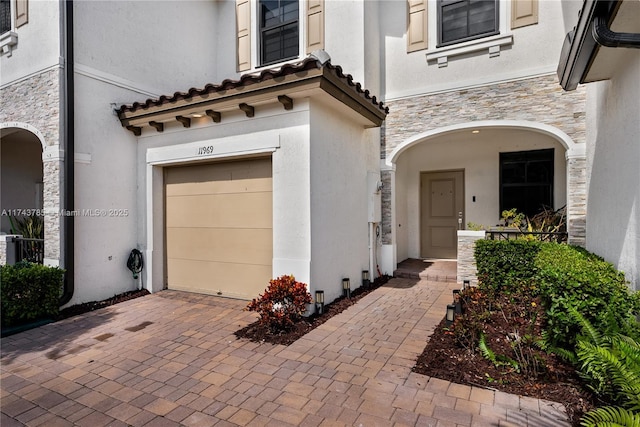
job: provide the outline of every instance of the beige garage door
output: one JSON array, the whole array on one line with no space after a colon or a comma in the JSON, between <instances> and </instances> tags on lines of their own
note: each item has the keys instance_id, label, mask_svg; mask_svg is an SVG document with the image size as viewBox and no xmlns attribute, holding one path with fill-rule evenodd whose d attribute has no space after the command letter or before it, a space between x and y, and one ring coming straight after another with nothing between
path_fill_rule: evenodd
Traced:
<instances>
[{"instance_id":1,"label":"beige garage door","mask_svg":"<svg viewBox=\"0 0 640 427\"><path fill-rule=\"evenodd\" d=\"M272 174L271 159L261 159L169 168L165 168L167 282L169 289L182 290L242 298L254 298L266 288L272 272Z\"/></svg>"}]
</instances>

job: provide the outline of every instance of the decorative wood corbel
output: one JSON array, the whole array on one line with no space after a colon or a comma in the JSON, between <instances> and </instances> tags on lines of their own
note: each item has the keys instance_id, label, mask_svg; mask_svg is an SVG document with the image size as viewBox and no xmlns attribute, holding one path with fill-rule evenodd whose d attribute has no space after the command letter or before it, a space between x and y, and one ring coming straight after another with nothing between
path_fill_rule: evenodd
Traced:
<instances>
[{"instance_id":1,"label":"decorative wood corbel","mask_svg":"<svg viewBox=\"0 0 640 427\"><path fill-rule=\"evenodd\" d=\"M206 110L206 114L211 118L213 122L218 123L222 122L221 121L221 114L222 113L211 110Z\"/></svg>"},{"instance_id":2,"label":"decorative wood corbel","mask_svg":"<svg viewBox=\"0 0 640 427\"><path fill-rule=\"evenodd\" d=\"M155 128L157 132L163 132L164 128L164 123L154 121L150 121L149 124L151 126Z\"/></svg>"},{"instance_id":3,"label":"decorative wood corbel","mask_svg":"<svg viewBox=\"0 0 640 427\"><path fill-rule=\"evenodd\" d=\"M278 101L283 104L285 110L292 110L293 108L293 99L285 95L279 95L278 97Z\"/></svg>"},{"instance_id":4,"label":"decorative wood corbel","mask_svg":"<svg viewBox=\"0 0 640 427\"><path fill-rule=\"evenodd\" d=\"M136 136L140 136L141 134L141 127L139 127L128 125L130 126L126 126L126 129L130 131Z\"/></svg>"},{"instance_id":5,"label":"decorative wood corbel","mask_svg":"<svg viewBox=\"0 0 640 427\"><path fill-rule=\"evenodd\" d=\"M176 116L176 120L180 122L186 128L190 128L191 124L191 119L187 117L181 116Z\"/></svg>"},{"instance_id":6,"label":"decorative wood corbel","mask_svg":"<svg viewBox=\"0 0 640 427\"><path fill-rule=\"evenodd\" d=\"M255 112L255 108L245 103L241 103L240 105L239 103L239 108L243 111L244 111L247 117L254 117Z\"/></svg>"}]
</instances>

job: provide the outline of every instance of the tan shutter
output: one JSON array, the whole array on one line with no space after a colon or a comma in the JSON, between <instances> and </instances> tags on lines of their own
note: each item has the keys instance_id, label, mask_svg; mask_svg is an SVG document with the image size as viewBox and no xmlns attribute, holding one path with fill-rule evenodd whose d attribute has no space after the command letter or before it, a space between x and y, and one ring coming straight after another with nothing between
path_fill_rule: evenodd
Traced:
<instances>
[{"instance_id":1,"label":"tan shutter","mask_svg":"<svg viewBox=\"0 0 640 427\"><path fill-rule=\"evenodd\" d=\"M244 71L251 68L251 2L250 0L236 0L236 18L237 40L237 71Z\"/></svg>"},{"instance_id":2,"label":"tan shutter","mask_svg":"<svg viewBox=\"0 0 640 427\"><path fill-rule=\"evenodd\" d=\"M513 29L538 23L538 0L512 0L511 3L512 14L511 19L511 28Z\"/></svg>"},{"instance_id":3,"label":"tan shutter","mask_svg":"<svg viewBox=\"0 0 640 427\"><path fill-rule=\"evenodd\" d=\"M307 0L306 19L306 53L308 54L319 49L324 49L324 0Z\"/></svg>"},{"instance_id":4,"label":"tan shutter","mask_svg":"<svg viewBox=\"0 0 640 427\"><path fill-rule=\"evenodd\" d=\"M16 0L15 3L16 8L15 23L16 28L20 27L28 22L28 0Z\"/></svg>"},{"instance_id":5,"label":"tan shutter","mask_svg":"<svg viewBox=\"0 0 640 427\"><path fill-rule=\"evenodd\" d=\"M407 51L411 52L429 48L428 47L427 40L427 0L408 0L408 20L407 43Z\"/></svg>"}]
</instances>

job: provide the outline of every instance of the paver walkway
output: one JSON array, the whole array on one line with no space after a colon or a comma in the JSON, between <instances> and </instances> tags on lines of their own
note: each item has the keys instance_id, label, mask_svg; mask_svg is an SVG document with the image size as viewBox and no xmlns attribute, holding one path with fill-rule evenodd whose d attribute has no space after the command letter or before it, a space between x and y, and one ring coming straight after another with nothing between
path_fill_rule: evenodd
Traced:
<instances>
[{"instance_id":1,"label":"paver walkway","mask_svg":"<svg viewBox=\"0 0 640 427\"><path fill-rule=\"evenodd\" d=\"M412 373L411 368L436 324L441 320L455 284L395 279L288 347L235 339L233 332L255 320L256 314L242 311L246 302L171 291L165 291L2 339L0 424L4 427L17 425L44 426L232 426L294 426L557 426L568 425L562 405L449 382Z\"/></svg>"}]
</instances>

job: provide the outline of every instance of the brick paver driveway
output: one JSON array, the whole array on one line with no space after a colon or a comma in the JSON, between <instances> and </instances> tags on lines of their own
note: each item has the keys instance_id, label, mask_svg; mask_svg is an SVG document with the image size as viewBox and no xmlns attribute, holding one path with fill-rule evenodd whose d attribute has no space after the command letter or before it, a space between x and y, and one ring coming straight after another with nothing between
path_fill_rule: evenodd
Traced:
<instances>
[{"instance_id":1,"label":"brick paver driveway","mask_svg":"<svg viewBox=\"0 0 640 427\"><path fill-rule=\"evenodd\" d=\"M441 320L455 284L395 279L288 347L237 340L233 332L257 319L255 314L241 311L246 302L171 291L165 291L2 339L1 403L2 427L17 425L44 426L214 426L236 425L303 426L551 426L568 425L561 405L479 388L464 386L412 373L411 368L435 325Z\"/></svg>"}]
</instances>

